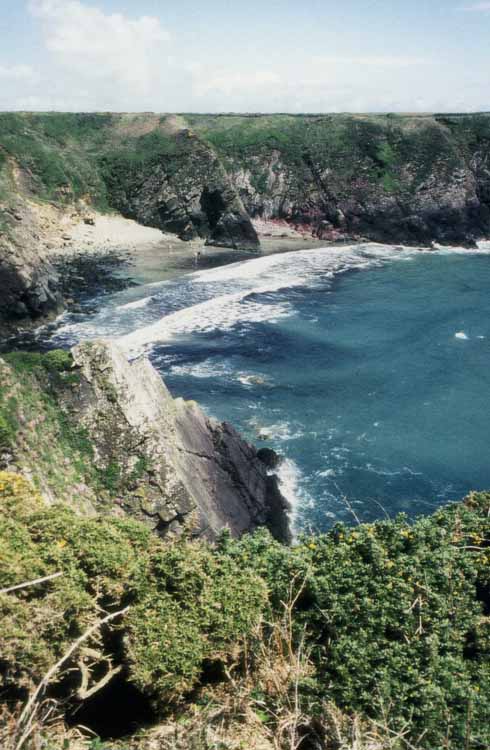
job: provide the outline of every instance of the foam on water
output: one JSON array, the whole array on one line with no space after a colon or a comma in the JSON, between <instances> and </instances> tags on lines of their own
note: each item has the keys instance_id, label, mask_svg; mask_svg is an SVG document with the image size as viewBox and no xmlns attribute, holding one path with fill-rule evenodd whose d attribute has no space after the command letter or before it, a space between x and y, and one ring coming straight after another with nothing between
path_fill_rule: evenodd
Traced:
<instances>
[{"instance_id":1,"label":"foam on water","mask_svg":"<svg viewBox=\"0 0 490 750\"><path fill-rule=\"evenodd\" d=\"M140 327L120 339L121 345L130 356L136 356L146 351L155 344L167 342L178 336L184 336L192 333L228 330L238 323L273 322L292 314L294 308L287 302L273 302L268 296L280 291L327 282L337 274L384 263L388 260L408 260L418 251L413 248L396 248L374 244L322 248L262 257L229 265L216 269L194 272L186 277L189 299L193 299L195 287L204 286L208 289L211 298L188 306L165 316L145 327ZM124 307L136 307L135 302Z\"/></svg>"},{"instance_id":2,"label":"foam on water","mask_svg":"<svg viewBox=\"0 0 490 750\"><path fill-rule=\"evenodd\" d=\"M101 337L118 338L121 345L131 357L150 351L154 346L193 334L230 330L238 324L269 322L276 322L294 313L294 307L286 298L277 299L280 292L302 287L313 288L317 285L324 287L337 275L348 271L382 265L391 261L410 261L422 251L416 248L366 243L311 249L260 257L212 269L190 273L176 280L152 282L128 293L114 295L97 314L88 316L66 313L59 319L52 343L59 346L68 346L80 340ZM475 249L457 249L441 248L430 253L490 254L490 242L482 243ZM314 314L309 320L318 322Z\"/></svg>"},{"instance_id":3,"label":"foam on water","mask_svg":"<svg viewBox=\"0 0 490 750\"><path fill-rule=\"evenodd\" d=\"M248 292L239 292L231 294L224 295L208 301L199 303L173 313L150 325L121 338L119 343L130 355L135 356L142 353L154 344L172 340L176 336L184 336L188 334L202 332L211 332L217 329L224 330L229 329L238 323L267 321L273 322L290 314L291 308L288 303L276 304L263 304L246 299ZM256 289L255 293L270 292L270 289Z\"/></svg>"},{"instance_id":4,"label":"foam on water","mask_svg":"<svg viewBox=\"0 0 490 750\"><path fill-rule=\"evenodd\" d=\"M305 494L302 489L303 479L302 473L297 464L292 459L284 459L280 464L277 470L280 491L290 506L290 520L293 536L296 536L299 531L298 516L299 509L305 505L306 501Z\"/></svg>"},{"instance_id":5,"label":"foam on water","mask_svg":"<svg viewBox=\"0 0 490 750\"><path fill-rule=\"evenodd\" d=\"M169 372L174 376L190 376L196 378L204 379L220 377L221 378L226 378L231 376L233 372L228 363L217 363L213 360L209 359L196 364L182 365L171 365Z\"/></svg>"}]
</instances>

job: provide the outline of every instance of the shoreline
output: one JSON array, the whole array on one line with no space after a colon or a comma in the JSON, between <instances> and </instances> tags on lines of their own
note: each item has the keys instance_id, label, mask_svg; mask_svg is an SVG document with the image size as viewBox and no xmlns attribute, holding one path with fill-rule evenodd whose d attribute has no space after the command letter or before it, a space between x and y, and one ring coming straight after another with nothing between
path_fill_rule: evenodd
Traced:
<instances>
[{"instance_id":1,"label":"shoreline","mask_svg":"<svg viewBox=\"0 0 490 750\"><path fill-rule=\"evenodd\" d=\"M83 205L73 214L61 213L52 207L37 207L40 229L44 230L40 248L45 259L56 269L61 267L66 280L72 275L75 281L74 285L68 284L68 292L63 295L63 304L41 319L26 322L16 330L7 331L2 350L10 350L24 340L34 343L37 333L51 325L65 312L76 311L79 306L92 298L102 300L105 296L130 287L137 289L146 284L162 282L199 270L206 270L265 256L318 248L333 248L371 241L361 237L348 237L332 239L320 239L278 220L253 220L262 246L259 252L254 252L208 245L203 238L185 241L172 234L144 225L115 213L105 214ZM441 248L420 246L412 248L427 253ZM402 249L406 246L399 243L373 243ZM99 285L97 276L99 268L103 279Z\"/></svg>"},{"instance_id":2,"label":"shoreline","mask_svg":"<svg viewBox=\"0 0 490 750\"><path fill-rule=\"evenodd\" d=\"M185 241L174 235L139 223L116 214L104 214L87 210L86 215L67 225L58 238L50 243L49 259L56 262L83 255L95 258L114 253L128 259L128 275L137 285L174 278L185 273L241 261L266 255L338 244L316 238L276 222L257 221L256 226L261 244L260 251L254 252L208 245L203 238Z\"/></svg>"},{"instance_id":3,"label":"shoreline","mask_svg":"<svg viewBox=\"0 0 490 750\"><path fill-rule=\"evenodd\" d=\"M144 225L115 213L105 214L81 206L75 214L62 213L53 207L36 205L35 210L39 231L43 233L40 242L40 254L51 266L58 281L64 276L65 288L60 306L38 319L25 320L16 328L5 327L0 348L4 351L11 351L17 347L35 350L37 335L44 329L51 326L66 312L76 312L78 307L91 299L103 299L108 295L132 286L136 290L145 284L165 281L194 271L218 267L267 255L325 246L330 243L306 236L292 229L287 233L276 231L261 237L261 251L253 252L207 245L204 239L185 241L172 234Z\"/></svg>"}]
</instances>

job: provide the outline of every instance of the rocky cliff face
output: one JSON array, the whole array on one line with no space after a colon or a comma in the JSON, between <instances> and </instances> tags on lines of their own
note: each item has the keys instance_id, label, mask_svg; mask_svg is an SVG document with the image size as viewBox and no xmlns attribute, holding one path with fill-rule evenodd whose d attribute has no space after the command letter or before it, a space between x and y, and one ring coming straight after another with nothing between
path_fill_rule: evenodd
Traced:
<instances>
[{"instance_id":1,"label":"rocky cliff face","mask_svg":"<svg viewBox=\"0 0 490 750\"><path fill-rule=\"evenodd\" d=\"M214 245L254 251L259 248L258 237L239 197L216 153L204 142L188 130L184 129L175 133L172 147L166 153L132 169L121 170L119 160L107 161L106 178L110 187L113 204L125 215L147 225L178 234L181 239L188 240L200 237Z\"/></svg>"},{"instance_id":2,"label":"rocky cliff face","mask_svg":"<svg viewBox=\"0 0 490 750\"><path fill-rule=\"evenodd\" d=\"M250 215L270 219L284 219L303 228L308 227L320 239L336 239L343 236L362 237L381 242L428 244L435 241L447 244L470 244L490 234L490 117L361 117L321 116L267 121L260 123L235 123L225 130L219 119L206 121L206 133L228 165L230 177Z\"/></svg>"},{"instance_id":3,"label":"rocky cliff face","mask_svg":"<svg viewBox=\"0 0 490 750\"><path fill-rule=\"evenodd\" d=\"M49 259L40 246L40 226L36 215L27 201L20 201L4 214L4 220L10 231L0 234L0 328L15 330L18 322L31 319L35 320L61 307L61 299L58 274Z\"/></svg>"},{"instance_id":4,"label":"rocky cliff face","mask_svg":"<svg viewBox=\"0 0 490 750\"><path fill-rule=\"evenodd\" d=\"M276 476L270 471L270 456L261 461L260 454L227 423L219 423L205 416L196 403L173 399L159 376L147 359L141 358L130 364L115 344L100 341L78 345L70 356L56 352L45 355L12 355L0 363L0 469L16 470L35 482L49 502L65 502L83 512L124 513L143 521L162 536L186 533L213 539L226 527L235 536L266 525L279 540L289 541L288 507L279 490Z\"/></svg>"},{"instance_id":5,"label":"rocky cliff face","mask_svg":"<svg viewBox=\"0 0 490 750\"><path fill-rule=\"evenodd\" d=\"M325 240L348 238L418 245L436 243L471 245L490 234L490 115L448 116L291 116L285 115L251 116L66 115L0 114L0 279L6 291L0 302L0 320L25 321L58 308L59 286L43 247L44 228L14 218L29 213L34 202L49 202L69 212L78 201L105 209L116 209L139 222L178 234L182 239L203 238L207 243L249 250L258 250L259 244L251 218L280 219ZM14 164L22 180L10 179Z\"/></svg>"},{"instance_id":6,"label":"rocky cliff face","mask_svg":"<svg viewBox=\"0 0 490 750\"><path fill-rule=\"evenodd\" d=\"M398 178L406 188L402 191L386 190L384 186L366 183L360 166L360 176L352 177L349 185L337 184L330 167L323 165L305 165L304 183L298 182L298 173L282 162L272 153L265 158L261 166L269 165L267 192L261 193L253 186L253 172L237 163L233 181L250 216L268 219L284 219L298 228L307 228L320 239L333 240L346 236L364 238L380 242L428 245L432 243L472 245L476 240L490 233L489 200L483 195L488 189L486 183L482 185L468 166L456 165L442 176L434 172L429 173L421 184L414 185L411 167L407 166Z\"/></svg>"}]
</instances>

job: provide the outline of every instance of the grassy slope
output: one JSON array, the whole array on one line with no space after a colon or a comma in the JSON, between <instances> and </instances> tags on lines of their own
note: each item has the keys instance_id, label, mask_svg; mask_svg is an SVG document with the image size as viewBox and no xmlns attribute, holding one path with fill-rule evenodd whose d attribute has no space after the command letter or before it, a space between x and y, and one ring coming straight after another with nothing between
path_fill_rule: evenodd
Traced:
<instances>
[{"instance_id":1,"label":"grassy slope","mask_svg":"<svg viewBox=\"0 0 490 750\"><path fill-rule=\"evenodd\" d=\"M216 149L228 166L251 165L255 158L277 149L286 164L297 169L299 182L306 165L333 169L336 181L346 185L361 174L364 180L389 192L406 188L399 181L402 168L410 163L414 173L409 189L414 189L437 162L442 171L450 170L456 160L469 157L476 148L490 145L490 117L486 115L451 116L353 115L264 115L260 116L190 115L178 116L91 114L21 114L1 113L0 118L0 198L7 198L5 186L2 194L2 173L8 166L8 157L12 157L30 175L32 191L41 199L64 201L87 197L102 208L109 206L120 175L142 164L173 157L178 153L175 137L176 128L188 125ZM261 172L256 163L253 170Z\"/></svg>"},{"instance_id":2,"label":"grassy slope","mask_svg":"<svg viewBox=\"0 0 490 750\"><path fill-rule=\"evenodd\" d=\"M299 170L306 164L321 170L328 168L333 172L331 179L347 188L361 178L375 187L380 186L388 193L400 190L415 190L434 167L442 175L451 171L455 164L470 157L477 147L490 148L490 116L484 114L463 116L435 115L313 115L309 116L273 115L252 117L234 116L190 115L187 119L193 128L212 143L223 158L232 164L260 169L257 165L253 166L253 156L270 154L273 149L278 149L285 164ZM412 174L409 184L405 173L403 182L400 175L408 165Z\"/></svg>"},{"instance_id":3,"label":"grassy slope","mask_svg":"<svg viewBox=\"0 0 490 750\"><path fill-rule=\"evenodd\" d=\"M13 456L15 465L31 478L37 490L80 511L93 512L94 507L101 512L111 505L115 497L121 498L135 491L139 480L147 467L143 458L129 471L123 472L119 464L112 459L96 461L94 448L85 429L81 427L67 405L70 399L80 386L79 374L73 371L71 354L60 349L43 354L26 352L15 352L3 355L0 364L0 455L5 452Z\"/></svg>"}]
</instances>

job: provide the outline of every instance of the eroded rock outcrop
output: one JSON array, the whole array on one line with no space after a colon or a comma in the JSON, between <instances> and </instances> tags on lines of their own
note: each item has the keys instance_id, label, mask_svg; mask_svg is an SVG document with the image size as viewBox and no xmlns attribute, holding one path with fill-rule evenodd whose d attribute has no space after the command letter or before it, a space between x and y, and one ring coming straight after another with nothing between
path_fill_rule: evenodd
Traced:
<instances>
[{"instance_id":1,"label":"eroded rock outcrop","mask_svg":"<svg viewBox=\"0 0 490 750\"><path fill-rule=\"evenodd\" d=\"M232 129L228 138L219 141L219 151L228 168L230 178L250 216L265 219L281 219L322 239L361 238L382 242L429 245L433 241L451 245L471 245L490 234L489 118L446 118L442 117L398 118L306 117L292 125L285 123L289 133L281 142L273 133L252 148L247 141L240 145Z\"/></svg>"},{"instance_id":2,"label":"eroded rock outcrop","mask_svg":"<svg viewBox=\"0 0 490 750\"><path fill-rule=\"evenodd\" d=\"M38 319L60 308L62 300L59 284L59 278L55 268L40 246L40 230L38 218L27 202L20 202L17 206L4 214L9 231L0 232L0 329L15 329L19 322Z\"/></svg>"},{"instance_id":3,"label":"eroded rock outcrop","mask_svg":"<svg viewBox=\"0 0 490 750\"><path fill-rule=\"evenodd\" d=\"M158 158L150 159L137 167L120 169L119 162L107 162L106 178L110 186L113 204L125 215L143 224L175 233L185 241L199 237L214 245L254 251L259 249L259 240L249 217L219 158L213 149L189 130L184 129L174 135L172 150Z\"/></svg>"},{"instance_id":4,"label":"eroded rock outcrop","mask_svg":"<svg viewBox=\"0 0 490 750\"><path fill-rule=\"evenodd\" d=\"M173 399L159 375L145 357L129 363L115 344L98 341L79 345L73 351L74 367L79 376L79 386L66 394L63 406L70 418L77 421L86 430L95 451L95 462L101 470L117 474L117 485L122 489L115 501L124 511L149 524L161 535L186 531L212 539L226 527L236 536L262 525L268 526L276 537L282 540L289 540L287 505L279 490L276 477L272 475L253 447L244 441L231 425L207 418L196 403Z\"/></svg>"}]
</instances>

